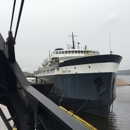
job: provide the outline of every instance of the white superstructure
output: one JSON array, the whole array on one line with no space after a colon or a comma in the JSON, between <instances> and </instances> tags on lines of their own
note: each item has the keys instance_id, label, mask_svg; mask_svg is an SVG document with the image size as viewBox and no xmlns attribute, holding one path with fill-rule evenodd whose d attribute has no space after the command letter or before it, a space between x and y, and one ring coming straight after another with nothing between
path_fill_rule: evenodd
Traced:
<instances>
[{"instance_id":1,"label":"white superstructure","mask_svg":"<svg viewBox=\"0 0 130 130\"><path fill-rule=\"evenodd\" d=\"M57 63L61 63L67 60L75 59L78 58L92 56L99 55L99 52L98 51L83 49L65 49L65 50L61 48L58 48L56 49L52 52L50 57L49 59L45 59L43 63L41 65L43 66L39 67L38 68L35 72L34 70L34 74L41 76L41 75L60 74L64 72L66 73L65 71L61 71L62 69L64 70L64 68L54 68L46 69L52 66Z\"/></svg>"}]
</instances>

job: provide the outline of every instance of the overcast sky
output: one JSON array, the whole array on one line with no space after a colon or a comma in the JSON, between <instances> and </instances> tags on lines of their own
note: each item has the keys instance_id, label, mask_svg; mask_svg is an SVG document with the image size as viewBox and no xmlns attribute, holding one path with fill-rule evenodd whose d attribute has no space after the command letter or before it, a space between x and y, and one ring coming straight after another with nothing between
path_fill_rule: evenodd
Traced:
<instances>
[{"instance_id":1,"label":"overcast sky","mask_svg":"<svg viewBox=\"0 0 130 130\"><path fill-rule=\"evenodd\" d=\"M73 32L78 37L75 37L75 43L80 42L80 46L83 47L87 44L88 49L97 50L102 54L106 54L110 52L109 37L109 32L111 32L111 48L114 54L122 55L123 59L119 67L120 70L126 69L130 69L130 58L129 54L130 50L130 15L129 17L130 11L130 0L45 0L25 0L22 15L18 32L16 40L16 47L15 45L16 53L16 58L22 70L26 70L32 72L41 64L43 60L49 56L49 50L53 51L57 47L67 48L67 44L71 44L71 38L67 36ZM0 5L0 31L5 40L7 38L10 25L11 16L13 4L13 0L3 0ZM12 31L15 32L16 23L20 1L17 1L17 7L15 11L15 17Z\"/></svg>"}]
</instances>

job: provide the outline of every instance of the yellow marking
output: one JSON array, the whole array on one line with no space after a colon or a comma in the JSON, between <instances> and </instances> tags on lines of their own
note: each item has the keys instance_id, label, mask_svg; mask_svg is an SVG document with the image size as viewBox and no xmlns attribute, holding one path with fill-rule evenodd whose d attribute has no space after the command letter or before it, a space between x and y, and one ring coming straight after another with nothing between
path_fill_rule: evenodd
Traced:
<instances>
[{"instance_id":1,"label":"yellow marking","mask_svg":"<svg viewBox=\"0 0 130 130\"><path fill-rule=\"evenodd\" d=\"M84 120L78 116L74 114L73 113L72 111L68 111L68 110L61 106L59 107L66 112L77 120L87 128L90 130L98 130L96 128Z\"/></svg>"}]
</instances>

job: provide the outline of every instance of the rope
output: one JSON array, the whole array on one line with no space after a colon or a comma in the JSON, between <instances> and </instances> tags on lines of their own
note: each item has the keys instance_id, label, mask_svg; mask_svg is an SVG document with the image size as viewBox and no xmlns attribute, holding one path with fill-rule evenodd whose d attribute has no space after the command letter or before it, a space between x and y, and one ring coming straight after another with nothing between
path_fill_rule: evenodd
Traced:
<instances>
[{"instance_id":1,"label":"rope","mask_svg":"<svg viewBox=\"0 0 130 130\"><path fill-rule=\"evenodd\" d=\"M18 29L21 16L23 7L24 1L24 0L21 1L21 6L20 7L18 19L16 28L15 33L14 39L16 39Z\"/></svg>"},{"instance_id":2,"label":"rope","mask_svg":"<svg viewBox=\"0 0 130 130\"><path fill-rule=\"evenodd\" d=\"M14 0L13 9L12 14L10 27L10 30L11 32L13 20L15 7L16 0Z\"/></svg>"},{"instance_id":3,"label":"rope","mask_svg":"<svg viewBox=\"0 0 130 130\"><path fill-rule=\"evenodd\" d=\"M98 86L100 83L101 82L99 82L96 87L91 93L89 98L80 106L82 107L78 107L80 108L73 114L75 114L80 111L89 100Z\"/></svg>"}]
</instances>

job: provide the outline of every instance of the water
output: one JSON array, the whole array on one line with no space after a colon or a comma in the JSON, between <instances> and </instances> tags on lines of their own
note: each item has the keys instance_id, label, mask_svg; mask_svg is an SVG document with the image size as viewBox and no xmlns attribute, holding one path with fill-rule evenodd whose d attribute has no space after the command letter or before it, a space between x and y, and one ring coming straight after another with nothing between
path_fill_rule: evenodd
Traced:
<instances>
[{"instance_id":1,"label":"water","mask_svg":"<svg viewBox=\"0 0 130 130\"><path fill-rule=\"evenodd\" d=\"M78 114L81 116L91 124L97 128L99 130L130 130L130 86L122 86L120 87L116 87L116 93L117 97L114 102L113 104L113 108L112 106L111 109L110 115L108 119L106 118L93 115L89 114L85 115L85 117L81 114L83 113ZM130 82L130 76L119 76L119 77L128 82Z\"/></svg>"}]
</instances>

